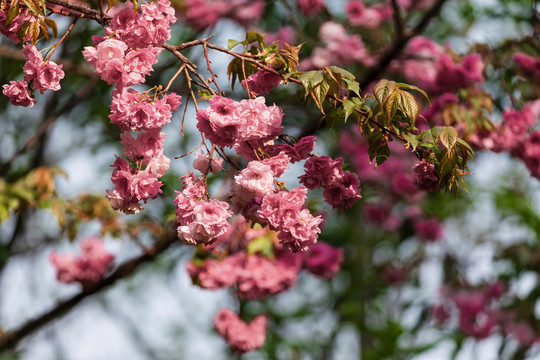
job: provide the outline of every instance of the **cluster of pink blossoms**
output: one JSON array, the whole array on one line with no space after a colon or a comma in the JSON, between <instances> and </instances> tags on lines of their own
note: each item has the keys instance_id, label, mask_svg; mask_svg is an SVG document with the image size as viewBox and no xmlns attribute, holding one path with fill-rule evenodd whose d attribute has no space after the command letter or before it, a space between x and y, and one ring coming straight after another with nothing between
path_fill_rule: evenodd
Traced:
<instances>
[{"instance_id":1,"label":"cluster of pink blossoms","mask_svg":"<svg viewBox=\"0 0 540 360\"><path fill-rule=\"evenodd\" d=\"M519 68L523 71L525 75L534 77L535 81L540 82L540 57L533 57L529 55L522 53L513 53L513 59Z\"/></svg>"},{"instance_id":2,"label":"cluster of pink blossoms","mask_svg":"<svg viewBox=\"0 0 540 360\"><path fill-rule=\"evenodd\" d=\"M352 207L357 200L361 198L359 186L360 182L357 175L348 171L342 171L343 159L339 158L334 160L327 156L311 156L305 163L305 174L299 177L301 183L311 190L318 188L324 188L323 195L326 201L335 209L344 209Z\"/></svg>"},{"instance_id":3,"label":"cluster of pink blossoms","mask_svg":"<svg viewBox=\"0 0 540 360\"><path fill-rule=\"evenodd\" d=\"M375 60L368 52L360 36L356 34L354 35L349 35L343 25L333 22L326 22L320 28L319 33L319 37L325 45L324 47L316 47L313 51L310 58L302 61L299 68L306 70L323 68L332 65L342 66L358 62L369 67L374 64Z\"/></svg>"},{"instance_id":4,"label":"cluster of pink blossoms","mask_svg":"<svg viewBox=\"0 0 540 360\"><path fill-rule=\"evenodd\" d=\"M70 254L60 255L54 250L50 255L50 261L56 267L58 280L65 283L80 282L84 288L99 281L110 267L114 260L114 256L106 251L100 238L94 237L87 237L80 242L81 254L78 258Z\"/></svg>"},{"instance_id":5,"label":"cluster of pink blossoms","mask_svg":"<svg viewBox=\"0 0 540 360\"><path fill-rule=\"evenodd\" d=\"M236 151L248 162L247 167L235 176L231 191L231 202L235 205L235 210L256 223L268 226L272 230L281 232L278 237L286 248L295 251L306 250L317 241L322 217L312 215L309 210L303 207L306 199L307 189L302 187L288 191L281 191L281 184L275 179L282 176L289 163L307 158L314 147L314 137L307 137L294 144L275 144L274 140L281 134L283 113L278 106L266 106L262 97L238 102L231 99L213 96L210 100L210 108L199 111L197 115L197 128L215 145L222 147L235 147ZM349 207L360 198L358 191L359 179L352 174L336 168L336 176L330 181L325 182L325 196L337 208ZM320 174L309 173L303 177L307 179ZM342 163L338 159L336 166L340 167Z\"/></svg>"},{"instance_id":6,"label":"cluster of pink blossoms","mask_svg":"<svg viewBox=\"0 0 540 360\"><path fill-rule=\"evenodd\" d=\"M197 114L197 127L205 136L209 140L215 145L223 147L232 147L237 146L246 141L252 143L256 149L263 143L273 140L279 136L283 128L281 125L283 116L281 109L277 106L266 106L264 97L258 97L254 99L244 100L237 102L231 99L216 96L209 99L210 107L207 109L201 109Z\"/></svg>"},{"instance_id":7,"label":"cluster of pink blossoms","mask_svg":"<svg viewBox=\"0 0 540 360\"><path fill-rule=\"evenodd\" d=\"M203 29L215 25L221 19L228 18L246 26L255 22L260 18L264 11L265 3L261 0L186 0L184 4L186 8L184 15L186 22L196 29Z\"/></svg>"},{"instance_id":8,"label":"cluster of pink blossoms","mask_svg":"<svg viewBox=\"0 0 540 360\"><path fill-rule=\"evenodd\" d=\"M483 72L484 66L480 54L471 54L464 57L460 63L456 63L451 55L446 52L444 48L426 37L418 36L411 39L406 48L406 53L410 54L410 58L395 61L391 66L397 71L403 74L407 80L416 85L429 92L439 93L446 92L454 92L461 88L466 88L472 84L479 84L483 83Z\"/></svg>"},{"instance_id":9,"label":"cluster of pink blossoms","mask_svg":"<svg viewBox=\"0 0 540 360\"><path fill-rule=\"evenodd\" d=\"M153 65L157 62L161 50L161 45L170 38L170 24L176 22L175 12L168 0L160 0L156 3L150 3L142 5L139 11L134 15L132 7L127 7L113 16L110 27L105 28L106 37L93 37L94 47L85 47L83 54L86 61L95 68L100 77L109 84L121 89L124 87L144 83L146 76L150 74Z\"/></svg>"},{"instance_id":10,"label":"cluster of pink blossoms","mask_svg":"<svg viewBox=\"0 0 540 360\"><path fill-rule=\"evenodd\" d=\"M60 87L59 81L64 78L64 73L62 69L62 65L58 65L52 61L44 61L42 54L37 49L34 45L23 45L23 51L25 58L25 65L23 66L24 80L16 81L11 81L9 85L3 85L3 93L10 98L10 104L18 106L32 107L36 102L31 94L38 89L42 95L45 90L59 91ZM32 85L32 90L29 94L29 86Z\"/></svg>"},{"instance_id":11,"label":"cluster of pink blossoms","mask_svg":"<svg viewBox=\"0 0 540 360\"><path fill-rule=\"evenodd\" d=\"M156 101L156 96L151 96L146 93L141 94L132 89L123 89L113 91L113 99L111 107L112 112L109 116L111 123L118 125L124 131L121 135L121 143L124 147L123 154L131 160L132 164L124 158L118 158L112 166L116 168L112 175L112 182L116 185L113 191L108 190L107 195L113 208L128 214L138 213L142 209L141 202L145 203L150 199L155 199L161 191L162 183L157 179L164 176L170 165L170 159L163 154L163 145L166 135L160 131L162 127L169 122L172 116L172 112L180 106L181 97L173 93L164 95ZM129 132L139 131L136 138Z\"/></svg>"},{"instance_id":12,"label":"cluster of pink blossoms","mask_svg":"<svg viewBox=\"0 0 540 360\"><path fill-rule=\"evenodd\" d=\"M343 250L321 243L314 245L309 251L301 253L293 253L282 247L277 241L276 233L266 228L256 227L252 228L244 218L239 215L231 224L227 232L218 238L215 242L200 249L193 261L187 263L186 267L194 283L206 289L218 289L234 287L238 296L243 299L250 300L261 300L285 291L295 285L299 274L302 268L319 277L329 279L338 273L344 260ZM214 322L219 334L230 344L233 349L244 352L259 348L264 344L265 328L258 328L257 332L247 336L244 331L246 324L240 326L238 317L230 311L224 315L221 311L216 315ZM224 329L234 327L235 331ZM247 345L248 340L253 345Z\"/></svg>"},{"instance_id":13,"label":"cluster of pink blossoms","mask_svg":"<svg viewBox=\"0 0 540 360\"><path fill-rule=\"evenodd\" d=\"M264 344L266 338L267 316L265 315L259 315L249 323L244 322L235 312L227 308L222 308L216 315L214 321L214 326L219 335L223 337L231 347L234 350L242 353L261 348Z\"/></svg>"},{"instance_id":14,"label":"cluster of pink blossoms","mask_svg":"<svg viewBox=\"0 0 540 360\"><path fill-rule=\"evenodd\" d=\"M168 0L160 0L142 5L139 11L134 13L132 7L128 6L116 13L112 18L110 27L105 28L105 37L93 37L93 47L85 47L83 54L85 59L108 84L115 86L111 108L110 121L124 131L121 135L121 143L124 147L123 153L130 161L118 157L113 165L112 181L116 187L111 191L107 189L107 195L113 208L128 214L138 213L142 208L141 202L145 203L150 199L154 199L159 195L162 184L158 179L164 175L169 168L170 160L163 154L163 143L166 135L160 129L171 120L172 114L181 104L181 97L173 93L166 94L157 89L151 96L148 92L140 92L125 87L143 83L152 70L152 66L156 63L163 43L171 37L170 24L176 21L175 12Z\"/></svg>"},{"instance_id":15,"label":"cluster of pink blossoms","mask_svg":"<svg viewBox=\"0 0 540 360\"><path fill-rule=\"evenodd\" d=\"M451 325L452 314L457 314L457 328L466 335L479 339L484 339L492 335L498 328L505 333L511 335L519 344L529 346L540 341L538 336L528 322L523 320L517 320L515 312L511 310L505 310L501 300L508 288L504 283L498 281L475 288L462 288L456 292L449 288L443 288L441 292L444 300L432 308L432 318L440 325Z\"/></svg>"},{"instance_id":16,"label":"cluster of pink blossoms","mask_svg":"<svg viewBox=\"0 0 540 360\"><path fill-rule=\"evenodd\" d=\"M279 86L282 82L281 76L265 70L261 69L256 72L256 73L249 76L246 80L242 81L242 87L257 95L268 94L274 87Z\"/></svg>"},{"instance_id":17,"label":"cluster of pink blossoms","mask_svg":"<svg viewBox=\"0 0 540 360\"><path fill-rule=\"evenodd\" d=\"M415 176L413 180L413 183L419 190L431 192L435 192L439 190L439 179L435 171L435 165L428 163L424 160L423 161L415 165L413 170Z\"/></svg>"},{"instance_id":18,"label":"cluster of pink blossoms","mask_svg":"<svg viewBox=\"0 0 540 360\"><path fill-rule=\"evenodd\" d=\"M177 192L177 196L175 200L178 225L177 232L180 239L185 243L194 245L201 244L209 244L213 242L220 236L226 233L228 229L228 224L227 220L232 214L227 203L215 199L207 201L206 189L203 181L200 177L196 180L191 172L181 178L183 182L183 188L182 192Z\"/></svg>"},{"instance_id":19,"label":"cluster of pink blossoms","mask_svg":"<svg viewBox=\"0 0 540 360\"><path fill-rule=\"evenodd\" d=\"M540 138L540 131L531 131L540 119L540 100L536 100L525 104L520 111L513 109L505 109L503 113L503 121L495 125L495 129L488 131L480 131L469 139L470 143L482 149L490 150L496 152L508 151L525 163L532 176L540 179Z\"/></svg>"}]
</instances>

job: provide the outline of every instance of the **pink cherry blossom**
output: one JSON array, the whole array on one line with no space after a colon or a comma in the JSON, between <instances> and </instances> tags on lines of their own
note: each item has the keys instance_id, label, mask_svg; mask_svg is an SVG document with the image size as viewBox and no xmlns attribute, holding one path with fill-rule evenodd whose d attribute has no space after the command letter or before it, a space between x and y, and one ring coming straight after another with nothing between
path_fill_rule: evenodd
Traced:
<instances>
[{"instance_id":1,"label":"pink cherry blossom","mask_svg":"<svg viewBox=\"0 0 540 360\"><path fill-rule=\"evenodd\" d=\"M322 278L329 279L336 275L340 271L344 258L343 249L339 248L334 248L326 243L320 242L311 247L304 255L304 266L306 270L315 275Z\"/></svg>"},{"instance_id":2,"label":"pink cherry blossom","mask_svg":"<svg viewBox=\"0 0 540 360\"><path fill-rule=\"evenodd\" d=\"M33 107L36 102L32 96L28 92L28 86L27 82L23 80L17 81L10 81L10 84L3 85L3 94L10 98L10 103L16 106Z\"/></svg>"},{"instance_id":3,"label":"pink cherry blossom","mask_svg":"<svg viewBox=\"0 0 540 360\"><path fill-rule=\"evenodd\" d=\"M244 322L238 315L228 308L222 308L216 315L214 319L214 326L216 330L234 350L241 352L248 352L260 348L264 345L266 334L267 319L266 315L259 315L250 323Z\"/></svg>"}]
</instances>

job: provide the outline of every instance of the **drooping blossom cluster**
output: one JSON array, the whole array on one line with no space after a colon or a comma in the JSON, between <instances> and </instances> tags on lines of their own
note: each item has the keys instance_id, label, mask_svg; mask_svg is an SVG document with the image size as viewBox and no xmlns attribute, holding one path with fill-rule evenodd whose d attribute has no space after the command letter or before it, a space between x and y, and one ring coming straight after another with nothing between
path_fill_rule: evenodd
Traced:
<instances>
[{"instance_id":1,"label":"drooping blossom cluster","mask_svg":"<svg viewBox=\"0 0 540 360\"><path fill-rule=\"evenodd\" d=\"M60 255L55 251L51 252L49 258L51 262L57 270L57 277L59 281L66 283L80 282L84 288L99 281L111 266L114 260L114 256L105 250L101 238L93 237L87 237L82 239L80 245L81 251L81 255L77 257L71 254Z\"/></svg>"},{"instance_id":2,"label":"drooping blossom cluster","mask_svg":"<svg viewBox=\"0 0 540 360\"><path fill-rule=\"evenodd\" d=\"M308 252L294 253L284 248L278 241L277 233L259 226L251 227L249 221L238 215L231 223L227 232L222 235L214 242L199 249L194 259L186 264L187 269L194 283L206 289L220 289L234 287L238 296L242 299L249 300L261 300L287 290L295 285L300 271L304 269L315 275L328 280L339 272L344 259L342 250L323 243L316 244ZM239 339L245 339L239 329L238 338L232 339L232 334L226 335L218 329L218 331L234 349L246 352L238 345ZM203 187L201 183L198 189L189 188L188 193L200 191ZM222 313L217 313L216 318L222 320Z\"/></svg>"},{"instance_id":3,"label":"drooping blossom cluster","mask_svg":"<svg viewBox=\"0 0 540 360\"><path fill-rule=\"evenodd\" d=\"M111 107L112 112L109 116L111 123L118 125L120 129L124 131L121 135L121 143L124 147L122 154L128 158L131 162L123 158L117 158L113 166L112 182L116 185L113 191L107 190L107 195L113 208L128 214L138 213L142 208L141 202L145 203L150 199L155 199L160 194L162 183L157 179L164 176L170 165L170 159L163 154L163 145L166 135L160 131L162 126L169 122L172 116L172 112L180 106L181 97L173 93L163 94L159 100L157 94L151 97L147 92L139 93L132 89L122 89L113 91L113 99ZM139 132L135 137L131 132Z\"/></svg>"},{"instance_id":4,"label":"drooping blossom cluster","mask_svg":"<svg viewBox=\"0 0 540 360\"><path fill-rule=\"evenodd\" d=\"M334 160L327 156L312 156L304 164L305 170L305 174L299 177L301 183L311 190L318 188L324 188L323 195L326 201L334 208L339 209L351 208L357 200L361 198L359 186L360 182L357 175L348 171L342 171L343 159L339 158Z\"/></svg>"},{"instance_id":5,"label":"drooping blossom cluster","mask_svg":"<svg viewBox=\"0 0 540 360\"><path fill-rule=\"evenodd\" d=\"M253 319L250 323L247 323L240 318L239 315L228 308L221 308L214 318L214 327L219 335L230 345L233 350L244 353L250 351L261 348L264 344L266 338L267 316L265 315L259 315Z\"/></svg>"},{"instance_id":6,"label":"drooping blossom cluster","mask_svg":"<svg viewBox=\"0 0 540 360\"><path fill-rule=\"evenodd\" d=\"M461 88L466 88L472 84L480 84L484 82L483 73L484 65L480 54L471 54L464 57L460 63L455 62L451 54L447 53L444 48L439 45L428 38L421 36L417 36L410 40L406 48L405 52L410 57L400 60L396 60L392 66L395 70L401 73L410 82L430 92L436 93L449 92L454 92Z\"/></svg>"},{"instance_id":7,"label":"drooping blossom cluster","mask_svg":"<svg viewBox=\"0 0 540 360\"><path fill-rule=\"evenodd\" d=\"M435 241L439 240L443 237L444 233L444 229L439 219L435 218L430 218L426 219L415 219L413 224L415 232L419 237L421 239L427 241Z\"/></svg>"},{"instance_id":8,"label":"drooping blossom cluster","mask_svg":"<svg viewBox=\"0 0 540 360\"><path fill-rule=\"evenodd\" d=\"M36 103L32 96L34 91L39 90L42 95L46 89L56 91L60 90L60 80L64 78L64 73L62 69L62 65L58 65L54 62L49 60L45 61L40 51L33 45L23 45L23 51L25 58L25 64L23 67L24 77L24 81L11 81L9 85L3 85L3 93L10 98L10 103L19 106L31 107ZM31 84L32 90L28 92Z\"/></svg>"},{"instance_id":9,"label":"drooping blossom cluster","mask_svg":"<svg viewBox=\"0 0 540 360\"><path fill-rule=\"evenodd\" d=\"M96 73L109 84L121 89L124 87L145 83L145 77L149 75L161 52L161 45L170 38L170 25L176 21L175 12L169 0L161 0L157 2L142 5L139 11L134 14L133 9L128 6L114 15L111 21L111 26L105 28L105 37L93 37L94 46L86 47L83 53L85 60L96 69Z\"/></svg>"},{"instance_id":10,"label":"drooping blossom cluster","mask_svg":"<svg viewBox=\"0 0 540 360\"><path fill-rule=\"evenodd\" d=\"M329 21L321 25L319 32L319 37L325 45L324 47L316 47L313 51L310 58L302 61L299 68L306 70L323 68L332 65L342 66L354 63L360 63L366 66L370 66L374 64L375 60L368 52L359 34L349 35L343 25Z\"/></svg>"},{"instance_id":11,"label":"drooping blossom cluster","mask_svg":"<svg viewBox=\"0 0 540 360\"><path fill-rule=\"evenodd\" d=\"M177 230L179 238L185 243L194 245L199 244L208 244L213 242L220 236L226 233L228 226L227 220L232 214L227 203L214 199L207 201L206 190L202 178L196 180L191 172L181 178L183 182L183 188L182 192L177 192L177 196L175 200L178 223L179 224Z\"/></svg>"},{"instance_id":12,"label":"drooping blossom cluster","mask_svg":"<svg viewBox=\"0 0 540 360\"><path fill-rule=\"evenodd\" d=\"M184 2L185 10L183 16L188 24L197 29L203 29L215 25L221 19L227 18L246 26L258 20L264 12L265 3L261 0L188 0Z\"/></svg>"}]
</instances>

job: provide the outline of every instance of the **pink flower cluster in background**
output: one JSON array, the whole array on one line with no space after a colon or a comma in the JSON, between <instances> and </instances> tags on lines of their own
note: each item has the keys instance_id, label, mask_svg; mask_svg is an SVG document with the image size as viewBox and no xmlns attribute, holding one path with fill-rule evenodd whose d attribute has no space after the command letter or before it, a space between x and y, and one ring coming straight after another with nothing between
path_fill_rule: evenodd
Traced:
<instances>
[{"instance_id":1,"label":"pink flower cluster in background","mask_svg":"<svg viewBox=\"0 0 540 360\"><path fill-rule=\"evenodd\" d=\"M540 156L540 131L531 131L540 119L540 100L535 100L524 105L521 110L506 108L503 113L503 120L500 124L495 124L495 129L488 131L480 131L469 139L469 142L481 149L491 150L495 152L507 151L523 161L533 177L540 178L540 163L538 160Z\"/></svg>"},{"instance_id":2,"label":"pink flower cluster in background","mask_svg":"<svg viewBox=\"0 0 540 360\"><path fill-rule=\"evenodd\" d=\"M17 106L32 106L36 103L32 96L33 91L39 90L42 95L46 89L56 91L60 90L60 80L64 78L64 73L62 69L62 65L58 65L52 61L44 61L43 56L34 45L23 45L23 51L25 58L25 64L23 67L24 77L24 81L11 81L9 85L3 85L3 93L10 98L10 103ZM29 87L31 83L33 90L29 94Z\"/></svg>"},{"instance_id":3,"label":"pink flower cluster in background","mask_svg":"<svg viewBox=\"0 0 540 360\"><path fill-rule=\"evenodd\" d=\"M466 88L473 84L482 84L484 79L483 76L484 65L480 54L471 54L464 57L460 62L456 62L455 57L445 51L445 49L430 39L422 36L417 36L410 40L406 48L406 53L410 57L400 60L396 60L392 65L395 71L402 73L405 78L410 82L429 92L437 93L450 92L454 92L461 88Z\"/></svg>"},{"instance_id":4,"label":"pink flower cluster in background","mask_svg":"<svg viewBox=\"0 0 540 360\"><path fill-rule=\"evenodd\" d=\"M319 31L319 37L325 45L324 47L316 47L313 51L310 58L302 61L299 67L304 70L317 69L323 68L331 65L342 66L354 63L360 63L366 66L370 66L374 64L375 60L368 52L359 34L349 35L343 25L331 21L323 23Z\"/></svg>"},{"instance_id":5,"label":"pink flower cluster in background","mask_svg":"<svg viewBox=\"0 0 540 360\"><path fill-rule=\"evenodd\" d=\"M245 26L257 21L263 13L265 5L264 1L260 0L186 0L184 3L186 9L183 15L188 24L197 29L203 29L215 25L221 19L227 18L235 21Z\"/></svg>"},{"instance_id":6,"label":"pink flower cluster in background","mask_svg":"<svg viewBox=\"0 0 540 360\"><path fill-rule=\"evenodd\" d=\"M265 315L259 315L249 323L247 323L240 318L235 312L227 308L222 308L216 315L214 319L214 326L219 335L223 337L231 347L232 349L242 353L261 348L264 344L266 338L267 316Z\"/></svg>"},{"instance_id":7,"label":"pink flower cluster in background","mask_svg":"<svg viewBox=\"0 0 540 360\"><path fill-rule=\"evenodd\" d=\"M452 320L454 314L457 318L457 327L462 333L477 339L484 339L490 336L498 330L509 335L520 344L527 346L540 341L540 337L535 332L527 319L518 319L514 310L507 310L505 304L502 300L505 296L509 299L511 294L506 284L500 281L484 284L475 288L464 286L457 290L446 288L441 289L443 300L432 307L432 317L439 326L453 327Z\"/></svg>"},{"instance_id":8,"label":"pink flower cluster in background","mask_svg":"<svg viewBox=\"0 0 540 360\"><path fill-rule=\"evenodd\" d=\"M81 254L78 258L70 254L60 255L55 251L51 252L49 259L56 269L58 281L66 283L80 282L84 288L100 281L103 276L111 266L114 260L114 256L105 250L101 238L93 237L86 237L80 242Z\"/></svg>"},{"instance_id":9,"label":"pink flower cluster in background","mask_svg":"<svg viewBox=\"0 0 540 360\"><path fill-rule=\"evenodd\" d=\"M537 82L540 83L540 57L535 58L529 55L522 53L513 53L513 59L519 68L523 71L525 75L530 76Z\"/></svg>"},{"instance_id":10,"label":"pink flower cluster in background","mask_svg":"<svg viewBox=\"0 0 540 360\"><path fill-rule=\"evenodd\" d=\"M369 29L373 29L379 26L383 22L387 21L392 18L393 11L390 6L382 5L376 5L372 7L366 7L363 1L359 0L347 2L345 9L347 15L348 21L351 25L364 27Z\"/></svg>"}]
</instances>

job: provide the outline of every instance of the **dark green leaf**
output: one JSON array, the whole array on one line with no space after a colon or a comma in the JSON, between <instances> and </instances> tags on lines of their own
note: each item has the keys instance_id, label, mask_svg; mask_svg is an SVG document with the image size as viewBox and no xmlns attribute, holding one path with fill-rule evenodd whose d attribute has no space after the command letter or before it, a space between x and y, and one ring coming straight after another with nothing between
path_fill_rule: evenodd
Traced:
<instances>
[{"instance_id":1,"label":"dark green leaf","mask_svg":"<svg viewBox=\"0 0 540 360\"><path fill-rule=\"evenodd\" d=\"M8 25L19 13L19 4L18 0L13 2L12 2L10 7L7 13L7 15L4 23L4 27Z\"/></svg>"}]
</instances>

